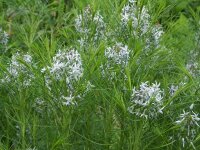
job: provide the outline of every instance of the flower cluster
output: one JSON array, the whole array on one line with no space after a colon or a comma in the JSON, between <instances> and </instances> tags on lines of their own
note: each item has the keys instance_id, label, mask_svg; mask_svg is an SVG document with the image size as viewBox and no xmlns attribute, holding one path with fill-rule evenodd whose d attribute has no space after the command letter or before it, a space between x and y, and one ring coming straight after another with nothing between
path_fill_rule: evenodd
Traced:
<instances>
[{"instance_id":1,"label":"flower cluster","mask_svg":"<svg viewBox=\"0 0 200 150\"><path fill-rule=\"evenodd\" d=\"M198 77L196 76L200 75L200 73L199 64L196 62L192 62L191 60L187 65L186 63L186 68L193 77Z\"/></svg>"},{"instance_id":2,"label":"flower cluster","mask_svg":"<svg viewBox=\"0 0 200 150\"><path fill-rule=\"evenodd\" d=\"M7 45L8 41L8 37L9 39L7 32L3 31L1 27L0 29L0 44L5 45Z\"/></svg>"},{"instance_id":3,"label":"flower cluster","mask_svg":"<svg viewBox=\"0 0 200 150\"><path fill-rule=\"evenodd\" d=\"M90 6L88 6L84 11L82 15L81 14L76 17L75 20L75 26L76 30L80 33L81 37L81 39L79 41L80 45L82 46L86 44L89 40L89 37L92 35L94 37L94 41L98 41L96 40L105 38L105 31L106 25L104 21L103 22L103 18L100 14L98 10L93 17Z\"/></svg>"},{"instance_id":4,"label":"flower cluster","mask_svg":"<svg viewBox=\"0 0 200 150\"><path fill-rule=\"evenodd\" d=\"M76 17L75 20L75 27L78 32L81 33L87 34L89 31L88 27L90 22L92 19L92 13L90 7L88 6L84 11L82 16L81 14Z\"/></svg>"},{"instance_id":5,"label":"flower cluster","mask_svg":"<svg viewBox=\"0 0 200 150\"><path fill-rule=\"evenodd\" d=\"M23 80L23 82L22 86L26 87L30 86L32 81L34 78L34 76L30 68L35 65L34 64L32 60L32 56L28 54L22 55L21 55L18 53L17 53L13 55L11 61L7 70L9 74L5 76L6 77L1 80L4 83L13 82L11 81L17 82L17 79Z\"/></svg>"},{"instance_id":6,"label":"flower cluster","mask_svg":"<svg viewBox=\"0 0 200 150\"><path fill-rule=\"evenodd\" d=\"M52 89L54 81L56 81L56 83L60 85L61 84L64 82L66 83L66 87L68 90L68 94L70 94L70 96L65 96L64 92L63 92L61 88L59 91L59 98L55 97L54 94L52 94L55 100L59 100L64 101L63 104L63 105L67 105L76 104L75 100L74 102L75 96L73 96L74 88L74 84L81 78L83 74L83 70L81 57L77 50L72 49L72 50L67 51L63 51L59 50L55 55L53 58L52 64L46 68L44 68L40 71L43 73L45 73L45 82L48 89L53 92Z\"/></svg>"},{"instance_id":7,"label":"flower cluster","mask_svg":"<svg viewBox=\"0 0 200 150\"><path fill-rule=\"evenodd\" d=\"M136 1L134 0L129 0L129 3L123 7L121 14L121 18L122 26L127 26L130 21L132 26L132 27L134 31L134 35L136 36L140 36L146 34L150 27L150 16L146 7L143 7L140 11L136 4ZM139 30L139 34L135 31Z\"/></svg>"},{"instance_id":8,"label":"flower cluster","mask_svg":"<svg viewBox=\"0 0 200 150\"><path fill-rule=\"evenodd\" d=\"M129 112L136 115L137 116L147 118L145 119L151 118L155 118L159 115L158 114L162 113L163 107L163 92L160 88L160 84L154 83L152 85L148 85L148 82L143 82L145 83L141 83L140 88L137 90L134 88L132 92L131 99L131 106L127 108Z\"/></svg>"},{"instance_id":9,"label":"flower cluster","mask_svg":"<svg viewBox=\"0 0 200 150\"><path fill-rule=\"evenodd\" d=\"M116 43L114 46L110 47L108 47L105 51L105 56L109 61L118 65L125 66L127 65L130 57L129 58L129 53L128 46L126 45L121 44L123 43Z\"/></svg>"},{"instance_id":10,"label":"flower cluster","mask_svg":"<svg viewBox=\"0 0 200 150\"><path fill-rule=\"evenodd\" d=\"M160 24L156 24L158 25L154 25L152 30L153 40L156 47L159 47L160 42L161 38L164 33L163 28Z\"/></svg>"},{"instance_id":11,"label":"flower cluster","mask_svg":"<svg viewBox=\"0 0 200 150\"><path fill-rule=\"evenodd\" d=\"M162 26L159 24L153 25L151 22L151 17L149 13L147 8L144 5L142 8L138 8L135 0L129 0L128 4L123 7L121 14L121 19L122 27L127 27L131 22L131 26L133 29L133 33L136 38L145 37L144 41L145 45L145 50L148 50L152 45L156 47L157 49L160 45L160 40L164 32Z\"/></svg>"},{"instance_id":12,"label":"flower cluster","mask_svg":"<svg viewBox=\"0 0 200 150\"><path fill-rule=\"evenodd\" d=\"M99 10L95 15L93 19L94 23L95 23L96 27L94 38L95 41L99 39L100 37L100 39L105 38L106 38L105 33L106 25L104 21L103 22L103 17L100 15Z\"/></svg>"},{"instance_id":13,"label":"flower cluster","mask_svg":"<svg viewBox=\"0 0 200 150\"><path fill-rule=\"evenodd\" d=\"M7 33L8 32L3 31L1 27L0 29L0 53L5 53L7 50L7 45L9 37Z\"/></svg>"},{"instance_id":14,"label":"flower cluster","mask_svg":"<svg viewBox=\"0 0 200 150\"><path fill-rule=\"evenodd\" d=\"M194 146L193 142L196 137L198 133L197 131L199 127L200 127L198 123L200 121L200 117L199 119L198 114L196 114L193 110L194 105L192 104L189 111L185 112L185 110L184 109L182 115L181 113L178 119L175 123L180 126L180 130L179 135L178 133L179 138L182 142L183 147L185 147L185 144L191 144L194 148Z\"/></svg>"},{"instance_id":15,"label":"flower cluster","mask_svg":"<svg viewBox=\"0 0 200 150\"><path fill-rule=\"evenodd\" d=\"M106 60L107 58L106 64L101 66L103 76L109 70L110 70L109 74L111 75L111 79L112 78L115 76L116 72L111 72L115 69L114 68L116 65L120 67L121 68L121 72L123 72L124 69L128 64L130 58L129 54L130 52L127 45L123 45L122 43L116 43L114 46L106 48L105 53L104 53Z\"/></svg>"},{"instance_id":16,"label":"flower cluster","mask_svg":"<svg viewBox=\"0 0 200 150\"><path fill-rule=\"evenodd\" d=\"M45 68L42 69L41 72L47 72L48 69L50 74L52 76L54 80L58 81L62 81L64 79L69 87L72 88L73 82L75 82L79 80L82 76L83 75L83 71L82 62L80 54L75 50L73 49L69 51L68 52L59 50L53 58L53 60L52 65L47 67L47 69ZM50 89L49 83L51 83L50 78L47 74L45 77L46 81L46 83Z\"/></svg>"}]
</instances>

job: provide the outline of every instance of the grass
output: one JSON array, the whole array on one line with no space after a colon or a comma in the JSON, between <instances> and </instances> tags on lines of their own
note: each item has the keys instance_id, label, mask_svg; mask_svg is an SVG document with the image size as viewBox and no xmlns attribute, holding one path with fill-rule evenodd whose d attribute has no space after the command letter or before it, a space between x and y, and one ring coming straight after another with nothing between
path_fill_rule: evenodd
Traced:
<instances>
[{"instance_id":1,"label":"grass","mask_svg":"<svg viewBox=\"0 0 200 150\"><path fill-rule=\"evenodd\" d=\"M0 45L0 150L26 150L30 149L45 150L63 150L67 149L78 150L102 150L106 149L117 150L138 150L165 149L169 150L184 149L200 149L199 119L200 81L200 64L199 21L200 6L197 0L174 1L162 0L155 1L151 0L140 0L132 7L131 12L136 7L136 11L122 21L122 9L129 4L127 0L36 0L0 0ZM7 32L8 37L2 33Z\"/></svg>"}]
</instances>

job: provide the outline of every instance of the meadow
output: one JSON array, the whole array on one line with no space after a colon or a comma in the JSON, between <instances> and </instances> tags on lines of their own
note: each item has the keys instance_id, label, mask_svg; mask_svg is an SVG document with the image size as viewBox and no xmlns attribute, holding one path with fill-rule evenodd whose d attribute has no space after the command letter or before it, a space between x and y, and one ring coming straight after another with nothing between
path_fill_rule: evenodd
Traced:
<instances>
[{"instance_id":1,"label":"meadow","mask_svg":"<svg viewBox=\"0 0 200 150\"><path fill-rule=\"evenodd\" d=\"M200 145L200 9L200 2L196 0L0 0L0 150L137 150L200 150Z\"/></svg>"}]
</instances>

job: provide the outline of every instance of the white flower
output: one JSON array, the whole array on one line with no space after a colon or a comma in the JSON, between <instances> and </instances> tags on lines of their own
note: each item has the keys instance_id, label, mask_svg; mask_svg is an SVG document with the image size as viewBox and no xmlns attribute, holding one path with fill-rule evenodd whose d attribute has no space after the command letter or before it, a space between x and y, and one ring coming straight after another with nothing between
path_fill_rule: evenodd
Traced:
<instances>
[{"instance_id":1,"label":"white flower","mask_svg":"<svg viewBox=\"0 0 200 150\"><path fill-rule=\"evenodd\" d=\"M129 3L136 3L136 0L129 0Z\"/></svg>"},{"instance_id":2,"label":"white flower","mask_svg":"<svg viewBox=\"0 0 200 150\"><path fill-rule=\"evenodd\" d=\"M149 30L150 26L150 16L148 12L148 11L145 6L141 8L141 11L138 7L137 9L136 1L132 0L128 2L128 4L123 7L121 14L121 18L122 26L127 26L129 21L131 21L133 29L134 35L138 37L139 37L145 34ZM138 29L140 30L139 33L135 31Z\"/></svg>"},{"instance_id":3,"label":"white flower","mask_svg":"<svg viewBox=\"0 0 200 150\"><path fill-rule=\"evenodd\" d=\"M193 111L189 112L185 112L184 109L182 114L180 114L179 118L180 119L175 122L178 124L182 124L183 123L185 125L194 125L199 126L198 121L200 121L200 117L199 119L198 114L194 113Z\"/></svg>"},{"instance_id":4,"label":"white flower","mask_svg":"<svg viewBox=\"0 0 200 150\"><path fill-rule=\"evenodd\" d=\"M163 29L161 25L155 25L152 30L152 35L153 33L154 40L156 47L158 47L160 42L160 40L162 36L164 33Z\"/></svg>"},{"instance_id":5,"label":"white flower","mask_svg":"<svg viewBox=\"0 0 200 150\"><path fill-rule=\"evenodd\" d=\"M7 69L7 70L9 74L10 75L6 75L4 79L2 79L3 82L7 82L7 83L12 81L14 80L13 84L14 83L15 83L17 79L20 75L23 75L23 78L22 85L26 87L30 86L32 81L34 78L34 76L31 70L26 66L27 65L33 66L34 65L32 61L32 56L28 54L22 55L21 56L18 52L16 53L12 56L11 61L8 68ZM25 65L24 62L25 63L27 64Z\"/></svg>"},{"instance_id":6,"label":"white flower","mask_svg":"<svg viewBox=\"0 0 200 150\"><path fill-rule=\"evenodd\" d=\"M180 133L178 134L178 138L182 140L183 147L184 147L186 143L193 145L191 146L195 148L193 142L198 132L199 126L200 128L199 124L200 118L197 116L200 116L193 111L194 104L193 104L188 108L190 108L188 112L187 113L184 109L183 111L182 115L181 113L177 121L174 122L178 125L180 125Z\"/></svg>"},{"instance_id":7,"label":"white flower","mask_svg":"<svg viewBox=\"0 0 200 150\"><path fill-rule=\"evenodd\" d=\"M105 56L109 61L113 61L114 63L119 65L126 66L128 63L130 56L129 58L129 53L128 46L126 45L121 44L123 43L116 43L114 46L110 47L108 47L105 51Z\"/></svg>"},{"instance_id":8,"label":"white flower","mask_svg":"<svg viewBox=\"0 0 200 150\"><path fill-rule=\"evenodd\" d=\"M2 31L2 28L0 28L0 43L4 45L7 45L9 37L7 33L8 32Z\"/></svg>"},{"instance_id":9,"label":"white flower","mask_svg":"<svg viewBox=\"0 0 200 150\"><path fill-rule=\"evenodd\" d=\"M160 84L154 83L151 86L147 83L149 82L145 82L141 83L140 87L137 91L135 88L133 88L131 98L131 106L127 108L129 112L136 115L137 116L141 117L145 117L146 119L151 118L157 117L158 114L161 114L164 107L163 106L163 92L160 88Z\"/></svg>"},{"instance_id":10,"label":"white flower","mask_svg":"<svg viewBox=\"0 0 200 150\"><path fill-rule=\"evenodd\" d=\"M31 63L32 61L32 56L28 55L30 54L26 54L24 55L23 56L23 60L27 63Z\"/></svg>"},{"instance_id":11,"label":"white flower","mask_svg":"<svg viewBox=\"0 0 200 150\"><path fill-rule=\"evenodd\" d=\"M140 20L142 21L138 24L140 24L142 33L141 34L143 35L148 32L148 31L150 27L150 16L148 11L146 7L144 6L142 9L142 11L140 15Z\"/></svg>"},{"instance_id":12,"label":"white flower","mask_svg":"<svg viewBox=\"0 0 200 150\"><path fill-rule=\"evenodd\" d=\"M98 10L93 17L93 14L92 16L91 8L88 6L84 11L82 15L78 15L75 19L75 25L76 31L78 31L80 33L81 39L77 41L79 41L80 46L82 46L86 45L89 40L90 35L94 35L93 36L94 41L97 41L99 39L104 39L106 38L105 33L106 24L105 23L103 20L103 18L100 14ZM94 31L95 28L95 33Z\"/></svg>"},{"instance_id":13,"label":"white flower","mask_svg":"<svg viewBox=\"0 0 200 150\"><path fill-rule=\"evenodd\" d=\"M186 68L193 77L196 77L200 75L200 71L198 62L189 61L191 62L187 63ZM193 59L195 59L194 57Z\"/></svg>"},{"instance_id":14,"label":"white flower","mask_svg":"<svg viewBox=\"0 0 200 150\"><path fill-rule=\"evenodd\" d=\"M119 73L123 74L125 79L127 78L125 74L124 75L124 70L128 64L130 58L129 54L130 52L128 48L128 46L124 45L121 43L116 43L114 46L106 48L104 55L107 60L105 65L101 65L100 68L104 77L107 75L108 75L110 79L112 79L116 77L116 71L114 71L115 66L117 66L121 68L121 72Z\"/></svg>"},{"instance_id":15,"label":"white flower","mask_svg":"<svg viewBox=\"0 0 200 150\"><path fill-rule=\"evenodd\" d=\"M131 3L126 5L122 8L121 17L122 25L127 26L130 19L131 21L132 19L132 24L134 28L136 28L138 24L138 19L136 15L137 9L136 5L134 4L131 5Z\"/></svg>"},{"instance_id":16,"label":"white flower","mask_svg":"<svg viewBox=\"0 0 200 150\"><path fill-rule=\"evenodd\" d=\"M61 99L64 100L63 105L67 106L71 105L75 105L76 103L74 100L74 95L73 97L71 93L69 97L61 96Z\"/></svg>"},{"instance_id":17,"label":"white flower","mask_svg":"<svg viewBox=\"0 0 200 150\"><path fill-rule=\"evenodd\" d=\"M93 20L96 26L96 32L94 36L94 39L95 41L99 39L97 38L105 39L106 38L105 33L106 24L105 23L103 20L103 18L100 14L98 10L93 19Z\"/></svg>"},{"instance_id":18,"label":"white flower","mask_svg":"<svg viewBox=\"0 0 200 150\"><path fill-rule=\"evenodd\" d=\"M68 52L59 50L55 55L53 58L53 60L52 65L42 69L41 72L44 73L48 70L46 69L48 69L53 78L58 81L62 81L65 78L67 85L68 83L71 87L72 85L72 83L77 81L81 78L83 74L83 70L81 57L79 53L75 50L73 49L69 51ZM52 82L48 76L49 75L45 75L45 80L47 84L47 87L51 88L49 84L52 83Z\"/></svg>"},{"instance_id":19,"label":"white flower","mask_svg":"<svg viewBox=\"0 0 200 150\"><path fill-rule=\"evenodd\" d=\"M173 96L175 92L179 89L179 86L176 86L172 84L169 88L170 97L171 96Z\"/></svg>"},{"instance_id":20,"label":"white flower","mask_svg":"<svg viewBox=\"0 0 200 150\"><path fill-rule=\"evenodd\" d=\"M132 32L135 37L143 40L145 47L144 45L144 50L146 51L148 50L153 46L157 48L161 45L160 44L161 38L164 32L162 26L157 24L155 25L153 25L151 17L148 10L146 6L140 7L138 7L135 0L131 0L122 8L121 17L121 24L123 29L127 29L129 27L129 23L130 24L132 28Z\"/></svg>"}]
</instances>

